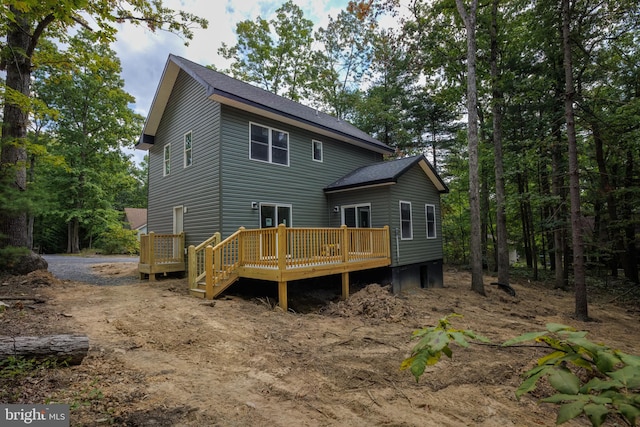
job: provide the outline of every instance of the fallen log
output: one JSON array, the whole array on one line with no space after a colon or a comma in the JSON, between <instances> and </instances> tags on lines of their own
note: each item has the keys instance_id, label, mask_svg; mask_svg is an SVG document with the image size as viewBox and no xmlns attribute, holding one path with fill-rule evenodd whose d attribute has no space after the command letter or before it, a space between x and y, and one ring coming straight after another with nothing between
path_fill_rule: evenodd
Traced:
<instances>
[{"instance_id":1,"label":"fallen log","mask_svg":"<svg viewBox=\"0 0 640 427\"><path fill-rule=\"evenodd\" d=\"M89 338L85 335L53 335L49 336L20 336L16 337L0 336L0 360L4 360L10 357L18 357L26 359L35 359L39 361L49 360L70 365L79 365L87 354L89 349Z\"/></svg>"}]
</instances>

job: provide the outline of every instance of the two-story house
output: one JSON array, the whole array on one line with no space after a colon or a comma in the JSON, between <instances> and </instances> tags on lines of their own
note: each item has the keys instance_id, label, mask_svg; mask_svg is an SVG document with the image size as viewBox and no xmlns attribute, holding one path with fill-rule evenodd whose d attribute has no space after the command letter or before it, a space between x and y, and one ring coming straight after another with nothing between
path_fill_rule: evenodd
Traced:
<instances>
[{"instance_id":1,"label":"two-story house","mask_svg":"<svg viewBox=\"0 0 640 427\"><path fill-rule=\"evenodd\" d=\"M389 227L391 263L386 270L395 292L410 286L425 287L442 285L442 244L440 194L447 191L447 187L424 156L385 160L394 150L348 123L314 109L245 83L183 58L171 55L167 62L137 148L149 151L148 230L160 233L185 233L187 243L196 245L219 231L225 239L242 227L249 229L266 228L284 224L288 227Z\"/></svg>"}]
</instances>

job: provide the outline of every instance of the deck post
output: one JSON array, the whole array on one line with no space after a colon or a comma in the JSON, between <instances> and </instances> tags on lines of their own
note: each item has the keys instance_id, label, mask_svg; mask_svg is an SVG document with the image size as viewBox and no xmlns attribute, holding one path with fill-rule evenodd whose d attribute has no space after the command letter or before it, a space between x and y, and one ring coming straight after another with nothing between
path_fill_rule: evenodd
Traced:
<instances>
[{"instance_id":1,"label":"deck post","mask_svg":"<svg viewBox=\"0 0 640 427\"><path fill-rule=\"evenodd\" d=\"M148 254L149 272L150 270L149 277L149 281L154 281L156 279L154 270L155 264L155 234L152 230L148 235L149 236L148 241Z\"/></svg>"},{"instance_id":2,"label":"deck post","mask_svg":"<svg viewBox=\"0 0 640 427\"><path fill-rule=\"evenodd\" d=\"M278 284L278 297L279 305L282 309L283 311L287 312L288 308L287 299L287 281L279 281Z\"/></svg>"},{"instance_id":3,"label":"deck post","mask_svg":"<svg viewBox=\"0 0 640 427\"><path fill-rule=\"evenodd\" d=\"M190 289L196 288L197 266L197 262L195 248L194 244L188 247L188 284Z\"/></svg>"},{"instance_id":4,"label":"deck post","mask_svg":"<svg viewBox=\"0 0 640 427\"><path fill-rule=\"evenodd\" d=\"M349 252L350 248L349 235L349 231L347 226L346 225L342 225L341 227L342 231L341 239L342 239L341 245L343 262L346 263L349 261Z\"/></svg>"},{"instance_id":5,"label":"deck post","mask_svg":"<svg viewBox=\"0 0 640 427\"><path fill-rule=\"evenodd\" d=\"M205 249L205 262L206 280L205 297L210 300L213 299L213 247L209 244Z\"/></svg>"},{"instance_id":6,"label":"deck post","mask_svg":"<svg viewBox=\"0 0 640 427\"><path fill-rule=\"evenodd\" d=\"M277 236L277 246L278 268L281 274L286 269L287 243L287 233L286 226L282 223L278 225Z\"/></svg>"},{"instance_id":7,"label":"deck post","mask_svg":"<svg viewBox=\"0 0 640 427\"><path fill-rule=\"evenodd\" d=\"M349 296L349 272L343 272L342 275L342 300L347 300Z\"/></svg>"}]
</instances>

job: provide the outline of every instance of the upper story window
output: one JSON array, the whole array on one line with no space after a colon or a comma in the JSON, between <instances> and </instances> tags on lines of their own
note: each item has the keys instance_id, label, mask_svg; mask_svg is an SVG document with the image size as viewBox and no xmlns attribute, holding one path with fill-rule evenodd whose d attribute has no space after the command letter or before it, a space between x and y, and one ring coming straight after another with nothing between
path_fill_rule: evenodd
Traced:
<instances>
[{"instance_id":1,"label":"upper story window","mask_svg":"<svg viewBox=\"0 0 640 427\"><path fill-rule=\"evenodd\" d=\"M191 166L193 158L192 157L192 132L190 131L184 135L184 166L185 168L189 166Z\"/></svg>"},{"instance_id":2,"label":"upper story window","mask_svg":"<svg viewBox=\"0 0 640 427\"><path fill-rule=\"evenodd\" d=\"M171 144L167 144L164 146L164 150L163 171L163 176L166 176L170 174L170 162Z\"/></svg>"},{"instance_id":3,"label":"upper story window","mask_svg":"<svg viewBox=\"0 0 640 427\"><path fill-rule=\"evenodd\" d=\"M279 130L252 123L250 125L250 159L289 166L289 162L288 133Z\"/></svg>"},{"instance_id":4,"label":"upper story window","mask_svg":"<svg viewBox=\"0 0 640 427\"><path fill-rule=\"evenodd\" d=\"M401 240L409 240L413 239L412 228L411 202L400 201L400 212L401 234Z\"/></svg>"},{"instance_id":5,"label":"upper story window","mask_svg":"<svg viewBox=\"0 0 640 427\"><path fill-rule=\"evenodd\" d=\"M313 140L312 143L312 159L315 161L319 162L323 162L323 145L321 141Z\"/></svg>"},{"instance_id":6,"label":"upper story window","mask_svg":"<svg viewBox=\"0 0 640 427\"><path fill-rule=\"evenodd\" d=\"M436 224L435 205L427 204L425 206L426 223L427 239L434 239L437 237L436 228Z\"/></svg>"}]
</instances>

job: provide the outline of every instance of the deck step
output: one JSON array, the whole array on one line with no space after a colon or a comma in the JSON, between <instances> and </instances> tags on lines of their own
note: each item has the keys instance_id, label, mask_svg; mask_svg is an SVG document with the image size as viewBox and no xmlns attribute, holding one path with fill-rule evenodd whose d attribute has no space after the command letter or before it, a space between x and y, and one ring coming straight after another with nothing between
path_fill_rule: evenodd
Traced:
<instances>
[{"instance_id":1,"label":"deck step","mask_svg":"<svg viewBox=\"0 0 640 427\"><path fill-rule=\"evenodd\" d=\"M190 291L191 296L192 296L204 299L206 297L206 293L204 289L195 288L191 288Z\"/></svg>"}]
</instances>

